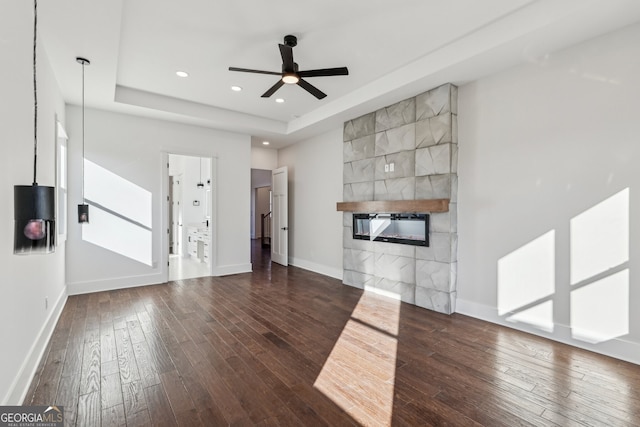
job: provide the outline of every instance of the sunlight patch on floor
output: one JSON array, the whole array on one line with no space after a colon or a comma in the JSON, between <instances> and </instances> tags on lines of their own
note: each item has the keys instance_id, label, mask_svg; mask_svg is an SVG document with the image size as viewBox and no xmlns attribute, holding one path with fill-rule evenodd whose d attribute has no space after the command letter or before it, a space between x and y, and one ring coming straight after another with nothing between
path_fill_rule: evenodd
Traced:
<instances>
[{"instance_id":1,"label":"sunlight patch on floor","mask_svg":"<svg viewBox=\"0 0 640 427\"><path fill-rule=\"evenodd\" d=\"M393 408L398 326L400 311L400 301L394 300L365 292L356 306L316 380L314 386L358 422L364 425L390 425ZM384 386L379 386L382 379Z\"/></svg>"}]
</instances>

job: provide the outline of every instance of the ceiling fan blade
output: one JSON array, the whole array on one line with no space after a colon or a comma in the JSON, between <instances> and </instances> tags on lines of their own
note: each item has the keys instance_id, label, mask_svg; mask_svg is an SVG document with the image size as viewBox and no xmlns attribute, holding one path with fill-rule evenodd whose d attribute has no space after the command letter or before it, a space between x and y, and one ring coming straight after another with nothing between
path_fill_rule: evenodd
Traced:
<instances>
[{"instance_id":1,"label":"ceiling fan blade","mask_svg":"<svg viewBox=\"0 0 640 427\"><path fill-rule=\"evenodd\" d=\"M282 80L278 80L278 82L274 85L262 95L260 97L267 98L274 94L278 89L284 85L284 83Z\"/></svg>"},{"instance_id":2,"label":"ceiling fan blade","mask_svg":"<svg viewBox=\"0 0 640 427\"><path fill-rule=\"evenodd\" d=\"M337 68L332 68L311 70L299 71L298 74L301 77L312 77L331 76L348 75L349 73L347 67L339 67Z\"/></svg>"},{"instance_id":3,"label":"ceiling fan blade","mask_svg":"<svg viewBox=\"0 0 640 427\"><path fill-rule=\"evenodd\" d=\"M281 76L283 74L280 72L273 72L269 71L257 70L241 68L233 67L229 67L229 71L245 72L250 73L266 74L271 75L277 75Z\"/></svg>"},{"instance_id":4,"label":"ceiling fan blade","mask_svg":"<svg viewBox=\"0 0 640 427\"><path fill-rule=\"evenodd\" d=\"M321 99L325 98L327 95L314 86L302 79L300 79L297 84L304 89L316 97L316 98Z\"/></svg>"},{"instance_id":5,"label":"ceiling fan blade","mask_svg":"<svg viewBox=\"0 0 640 427\"><path fill-rule=\"evenodd\" d=\"M293 56L292 47L281 44L279 44L280 51L283 63L283 70L294 71L294 63Z\"/></svg>"}]
</instances>

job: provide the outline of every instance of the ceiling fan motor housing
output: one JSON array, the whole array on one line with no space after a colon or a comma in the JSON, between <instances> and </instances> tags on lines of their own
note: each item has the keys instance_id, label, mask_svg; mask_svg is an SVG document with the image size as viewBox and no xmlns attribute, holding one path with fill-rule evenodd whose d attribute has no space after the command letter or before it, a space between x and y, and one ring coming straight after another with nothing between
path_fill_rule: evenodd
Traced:
<instances>
[{"instance_id":1,"label":"ceiling fan motor housing","mask_svg":"<svg viewBox=\"0 0 640 427\"><path fill-rule=\"evenodd\" d=\"M293 69L287 69L285 64L282 64L282 72L283 74L288 73L298 73L299 69L298 64L294 62L293 65Z\"/></svg>"},{"instance_id":2,"label":"ceiling fan motor housing","mask_svg":"<svg viewBox=\"0 0 640 427\"><path fill-rule=\"evenodd\" d=\"M286 35L284 38L284 45L289 47L293 47L297 46L297 37L292 35Z\"/></svg>"}]
</instances>

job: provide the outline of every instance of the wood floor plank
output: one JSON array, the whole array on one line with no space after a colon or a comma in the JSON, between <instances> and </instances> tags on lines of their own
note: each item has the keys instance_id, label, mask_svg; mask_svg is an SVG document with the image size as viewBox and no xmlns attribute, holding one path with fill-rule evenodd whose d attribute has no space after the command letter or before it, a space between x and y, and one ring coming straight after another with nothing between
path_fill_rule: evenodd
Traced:
<instances>
[{"instance_id":1,"label":"wood floor plank","mask_svg":"<svg viewBox=\"0 0 640 427\"><path fill-rule=\"evenodd\" d=\"M126 427L127 425L123 405L122 404L114 406L107 409L102 409L102 418L101 425L104 427Z\"/></svg>"},{"instance_id":2,"label":"wood floor plank","mask_svg":"<svg viewBox=\"0 0 640 427\"><path fill-rule=\"evenodd\" d=\"M171 405L172 409L175 414L187 412L196 409L177 371L169 371L161 375L161 379L162 385Z\"/></svg>"},{"instance_id":3,"label":"wood floor plank","mask_svg":"<svg viewBox=\"0 0 640 427\"><path fill-rule=\"evenodd\" d=\"M115 329L117 354L117 355L121 380L123 383L127 383L140 380L140 376L132 345L129 338L128 331L126 328Z\"/></svg>"},{"instance_id":4,"label":"wood floor plank","mask_svg":"<svg viewBox=\"0 0 640 427\"><path fill-rule=\"evenodd\" d=\"M155 385L144 389L146 402L147 402L149 414L151 416L152 424L155 426L176 426L177 424L174 413L172 411L170 403L166 395L162 385Z\"/></svg>"},{"instance_id":5,"label":"wood floor plank","mask_svg":"<svg viewBox=\"0 0 640 427\"><path fill-rule=\"evenodd\" d=\"M101 406L103 410L119 405L123 406L123 400L122 391L119 372L110 375L102 377L100 390L101 398Z\"/></svg>"},{"instance_id":6,"label":"wood floor plank","mask_svg":"<svg viewBox=\"0 0 640 427\"><path fill-rule=\"evenodd\" d=\"M147 409L147 405L143 387L141 381L135 381L122 384L122 387L125 412L128 416Z\"/></svg>"},{"instance_id":7,"label":"wood floor plank","mask_svg":"<svg viewBox=\"0 0 640 427\"><path fill-rule=\"evenodd\" d=\"M101 408L100 391L93 391L89 393L79 396L77 415L77 426L86 426L88 427L101 425Z\"/></svg>"},{"instance_id":8,"label":"wood floor plank","mask_svg":"<svg viewBox=\"0 0 640 427\"><path fill-rule=\"evenodd\" d=\"M57 395L55 401L56 405L64 406L65 425L76 425L76 421L78 406L78 402L81 377L79 372L77 375L69 376L63 376L60 382Z\"/></svg>"},{"instance_id":9,"label":"wood floor plank","mask_svg":"<svg viewBox=\"0 0 640 427\"><path fill-rule=\"evenodd\" d=\"M100 353L100 346L99 331L96 329L91 331L87 332L87 337L85 338L82 365L80 392L81 395L85 395L93 392L100 392L100 362L101 358Z\"/></svg>"},{"instance_id":10,"label":"wood floor plank","mask_svg":"<svg viewBox=\"0 0 640 427\"><path fill-rule=\"evenodd\" d=\"M160 384L160 379L154 362L150 354L146 341L140 341L142 342L133 343L133 350L141 379L144 387L151 387L149 386Z\"/></svg>"},{"instance_id":11,"label":"wood floor plank","mask_svg":"<svg viewBox=\"0 0 640 427\"><path fill-rule=\"evenodd\" d=\"M101 323L100 334L100 346L101 364L112 361L117 360L117 351L115 341L115 334L113 325L110 321L109 323Z\"/></svg>"},{"instance_id":12,"label":"wood floor plank","mask_svg":"<svg viewBox=\"0 0 640 427\"><path fill-rule=\"evenodd\" d=\"M127 427L142 427L153 426L152 421L149 413L147 409L131 414L125 414L127 425Z\"/></svg>"},{"instance_id":13,"label":"wood floor plank","mask_svg":"<svg viewBox=\"0 0 640 427\"><path fill-rule=\"evenodd\" d=\"M38 387L35 390L33 396L32 401L39 404L48 405L54 402L57 393L62 371L64 358L66 353L65 349L60 350L51 350L47 356L45 365L40 376Z\"/></svg>"},{"instance_id":14,"label":"wood floor plank","mask_svg":"<svg viewBox=\"0 0 640 427\"><path fill-rule=\"evenodd\" d=\"M545 426L640 426L640 366L610 358L458 314L447 316L345 286L338 280L293 267L287 268L269 263L269 254L253 246L253 273L182 280L164 284L69 297L29 388L25 403L64 405L67 426L237 425L286 426L424 425Z\"/></svg>"}]
</instances>

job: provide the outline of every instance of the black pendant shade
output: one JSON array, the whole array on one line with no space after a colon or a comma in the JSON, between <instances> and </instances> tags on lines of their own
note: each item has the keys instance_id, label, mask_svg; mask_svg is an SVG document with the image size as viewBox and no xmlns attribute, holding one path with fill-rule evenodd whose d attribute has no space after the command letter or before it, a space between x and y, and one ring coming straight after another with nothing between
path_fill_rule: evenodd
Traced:
<instances>
[{"instance_id":1,"label":"black pendant shade","mask_svg":"<svg viewBox=\"0 0 640 427\"><path fill-rule=\"evenodd\" d=\"M55 239L56 235L55 224L55 187L39 186L37 182L37 142L38 130L37 87L37 54L37 0L34 0L33 53L33 64L34 132L33 181L33 185L14 185L14 254L49 253L55 252Z\"/></svg>"},{"instance_id":2,"label":"black pendant shade","mask_svg":"<svg viewBox=\"0 0 640 427\"><path fill-rule=\"evenodd\" d=\"M14 185L14 216L15 220L14 241L14 254L49 253L55 252L55 187L32 185Z\"/></svg>"}]
</instances>

